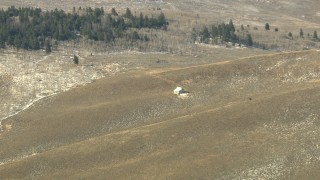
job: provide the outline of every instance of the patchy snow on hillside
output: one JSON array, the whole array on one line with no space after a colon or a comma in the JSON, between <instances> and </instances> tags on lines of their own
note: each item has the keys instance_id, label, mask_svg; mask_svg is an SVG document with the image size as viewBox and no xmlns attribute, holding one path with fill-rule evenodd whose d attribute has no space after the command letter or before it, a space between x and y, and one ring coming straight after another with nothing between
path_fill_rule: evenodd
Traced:
<instances>
[{"instance_id":1,"label":"patchy snow on hillside","mask_svg":"<svg viewBox=\"0 0 320 180\"><path fill-rule=\"evenodd\" d=\"M40 55L36 53L27 52L23 53L12 52L8 50L0 55L0 96L1 100L0 109L0 122L5 119L14 115L22 111L31 106L36 102L42 99L68 90L72 88L90 83L97 79L115 74L121 71L125 70L125 65L117 63L103 62L103 61L88 65L75 65L70 58L73 55L57 54L59 53L47 55L45 54Z\"/></svg>"}]
</instances>

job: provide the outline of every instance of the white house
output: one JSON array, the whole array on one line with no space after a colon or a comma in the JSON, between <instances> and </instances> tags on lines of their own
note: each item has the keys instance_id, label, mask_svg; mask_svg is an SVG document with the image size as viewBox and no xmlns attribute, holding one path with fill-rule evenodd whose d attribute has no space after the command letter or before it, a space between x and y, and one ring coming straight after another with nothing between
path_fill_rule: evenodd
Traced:
<instances>
[{"instance_id":1,"label":"white house","mask_svg":"<svg viewBox=\"0 0 320 180\"><path fill-rule=\"evenodd\" d=\"M177 95L179 95L185 92L182 87L176 87L176 89L174 89L173 93Z\"/></svg>"}]
</instances>

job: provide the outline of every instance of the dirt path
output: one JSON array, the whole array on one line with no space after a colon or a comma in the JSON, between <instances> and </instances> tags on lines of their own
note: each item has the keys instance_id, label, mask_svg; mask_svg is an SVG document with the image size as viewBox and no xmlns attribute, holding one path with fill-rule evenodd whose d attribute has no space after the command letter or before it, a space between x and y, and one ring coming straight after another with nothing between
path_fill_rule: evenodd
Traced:
<instances>
[{"instance_id":1,"label":"dirt path","mask_svg":"<svg viewBox=\"0 0 320 180\"><path fill-rule=\"evenodd\" d=\"M269 57L281 55L285 55L292 54L310 52L318 52L318 50L311 50L307 51L295 51L285 52L281 52L266 54L250 56L245 57L236 59L237 60L225 60L217 62L191 66L178 68L171 68L155 69L147 70L146 73L152 75L160 74L162 73L176 71L180 70L184 70L192 68L202 67L206 67L214 65L222 65L230 63L236 61L240 61L247 60L264 57Z\"/></svg>"}]
</instances>

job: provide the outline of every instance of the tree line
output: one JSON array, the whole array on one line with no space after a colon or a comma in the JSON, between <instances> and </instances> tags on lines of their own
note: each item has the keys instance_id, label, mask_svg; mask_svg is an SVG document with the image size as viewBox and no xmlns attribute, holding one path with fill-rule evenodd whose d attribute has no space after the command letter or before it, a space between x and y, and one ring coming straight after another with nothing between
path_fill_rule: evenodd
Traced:
<instances>
[{"instance_id":1,"label":"tree line","mask_svg":"<svg viewBox=\"0 0 320 180\"><path fill-rule=\"evenodd\" d=\"M204 25L202 29L196 31L196 28L193 28L192 33L192 37L193 41L197 41L203 43L207 43L216 44L224 42L230 42L234 43L245 44L249 46L253 46L253 40L251 34L247 34L246 38L242 38L238 36L235 32L235 27L232 20L230 20L228 24L224 23L221 23L217 25L205 26Z\"/></svg>"},{"instance_id":2,"label":"tree line","mask_svg":"<svg viewBox=\"0 0 320 180\"><path fill-rule=\"evenodd\" d=\"M133 15L128 7L124 15L119 15L113 7L109 14L102 8L94 8L89 7L83 8L73 8L72 13L67 13L62 10L57 9L49 11L44 11L40 8L15 8L13 5L6 10L2 9L0 11L0 48L4 48L7 46L13 46L17 48L32 50L44 49L51 51L50 47L52 39L59 41L64 41L71 40L82 37L97 41L102 41L108 43L115 41L116 38L126 38L133 41L140 40L148 40L148 37L139 35L136 30L129 30L132 29L150 28L167 30L168 23L165 16L162 12L157 16L153 16L143 15L141 12L139 16Z\"/></svg>"}]
</instances>

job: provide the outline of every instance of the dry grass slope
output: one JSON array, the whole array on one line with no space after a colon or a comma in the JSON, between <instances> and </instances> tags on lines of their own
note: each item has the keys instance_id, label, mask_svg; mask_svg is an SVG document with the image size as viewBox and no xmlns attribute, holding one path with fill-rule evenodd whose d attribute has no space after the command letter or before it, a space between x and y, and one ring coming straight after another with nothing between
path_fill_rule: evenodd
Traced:
<instances>
[{"instance_id":1,"label":"dry grass slope","mask_svg":"<svg viewBox=\"0 0 320 180\"><path fill-rule=\"evenodd\" d=\"M319 179L320 155L320 116L319 112L320 82L320 52L315 50L283 53L277 53L248 48L244 49L228 48L220 46L196 45L190 42L191 27L231 20L239 27L242 23L258 41L271 46L277 44L286 49L300 49L308 47L319 48L319 42L295 37L301 27L307 34L319 29L319 1L313 0L304 1L248 0L236 1L214 0L197 1L187 0L182 1L164 0L131 1L101 0L69 0L64 2L48 0L7 1L2 0L0 7L7 7L11 5L39 7L46 9L60 8L70 11L74 5L81 6L103 7L108 10L114 7L120 12L129 7L138 12L142 11L147 14L160 13L156 10L159 6L169 19L170 25L167 32L157 31L153 44L149 50L166 51L159 53L142 53L133 48L126 51L116 52L98 43L94 46L75 48L66 44L44 61L41 52L16 51L10 48L2 52L0 67L0 99L9 106L0 108L1 117L15 100L21 105L22 98L16 95L27 93L24 103L38 93L47 93L43 90L56 91L50 85L66 87L84 83L108 75L107 71L110 63L119 63L115 71L119 68L125 68L125 72L98 80L88 85L80 87L43 99L24 111L3 121L4 132L0 136L0 174L3 179L261 179ZM185 100L172 95L172 90L179 85L190 91L190 97ZM73 66L70 58L75 52L82 56L81 63L88 66ZM278 33L263 30L265 22L280 29ZM284 38L290 30L294 35L294 41ZM45 67L50 63L53 67L46 72L41 66ZM38 83L38 78L47 85L35 87ZM43 62L35 66L35 61ZM95 56L88 56L93 52Z\"/></svg>"},{"instance_id":2,"label":"dry grass slope","mask_svg":"<svg viewBox=\"0 0 320 180\"><path fill-rule=\"evenodd\" d=\"M300 177L319 178L317 171L320 161L319 139L320 129L319 119L320 76L319 51L305 51L304 52L284 53L246 58L228 62L197 66L188 68L165 69L157 72L140 70L130 72L111 78L105 78L87 86L78 88L40 102L26 111L5 121L4 125L9 125L13 128L3 134L0 141L1 175L9 179L16 178L66 178L77 179L81 178L114 179L194 179L198 178L211 179L230 179L237 178L296 179ZM172 91L176 84L182 85L192 93L190 99L180 99L172 95Z\"/></svg>"}]
</instances>

